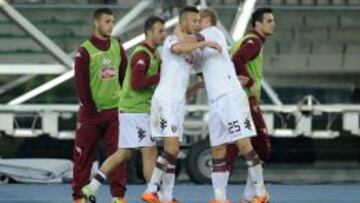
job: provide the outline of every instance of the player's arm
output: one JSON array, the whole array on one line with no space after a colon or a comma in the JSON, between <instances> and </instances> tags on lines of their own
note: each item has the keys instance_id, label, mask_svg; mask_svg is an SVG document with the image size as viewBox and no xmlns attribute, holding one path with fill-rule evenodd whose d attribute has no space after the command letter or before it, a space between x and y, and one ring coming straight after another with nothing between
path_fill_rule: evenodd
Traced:
<instances>
[{"instance_id":1,"label":"player's arm","mask_svg":"<svg viewBox=\"0 0 360 203\"><path fill-rule=\"evenodd\" d=\"M122 45L120 40L118 40L119 42L120 48L121 52L120 50L121 63L119 67L119 83L121 87L123 85L124 77L125 79L125 74L128 62L128 61L125 50L124 49Z\"/></svg>"},{"instance_id":2,"label":"player's arm","mask_svg":"<svg viewBox=\"0 0 360 203\"><path fill-rule=\"evenodd\" d=\"M243 85L251 90L252 94L256 94L258 93L252 91L257 89L256 88L254 80L248 72L246 64L251 60L258 55L261 49L261 44L260 39L254 38L250 38L245 41L242 44L238 50L233 54L232 59L233 62L235 67L236 73L239 77L240 80Z\"/></svg>"},{"instance_id":3,"label":"player's arm","mask_svg":"<svg viewBox=\"0 0 360 203\"><path fill-rule=\"evenodd\" d=\"M96 114L97 112L96 106L93 100L91 92L90 84L89 63L89 55L87 51L83 48L81 46L77 51L75 58L75 64L74 68L75 74L75 87L80 101L80 105L87 113L92 114Z\"/></svg>"},{"instance_id":4,"label":"player's arm","mask_svg":"<svg viewBox=\"0 0 360 203\"><path fill-rule=\"evenodd\" d=\"M160 80L160 76L159 72L155 75L151 76L147 76L147 72L150 64L150 58L149 56L146 52L142 51L138 51L132 58L130 66L131 68L131 75L130 80L131 78L131 86L134 90L138 90L150 87L157 84Z\"/></svg>"},{"instance_id":5,"label":"player's arm","mask_svg":"<svg viewBox=\"0 0 360 203\"><path fill-rule=\"evenodd\" d=\"M198 33L199 34L187 34L183 32L181 32L181 31L178 25L177 25L174 31L174 33L177 37L179 40L179 42L196 42L205 41L205 39L202 35Z\"/></svg>"},{"instance_id":6,"label":"player's arm","mask_svg":"<svg viewBox=\"0 0 360 203\"><path fill-rule=\"evenodd\" d=\"M217 35L213 35L211 31L207 30L204 30L197 34L197 38L200 39L202 39L206 41L212 41L216 42L217 40L215 36ZM221 53L221 50L208 49L204 49L206 50L203 50L203 55L205 58L215 56L213 55L217 55ZM220 47L222 46L220 45L219 45Z\"/></svg>"},{"instance_id":7,"label":"player's arm","mask_svg":"<svg viewBox=\"0 0 360 203\"><path fill-rule=\"evenodd\" d=\"M196 93L199 89L204 88L204 82L202 73L198 73L197 76L198 79L197 82L194 83L188 87L186 94L186 98L189 99Z\"/></svg>"},{"instance_id":8,"label":"player's arm","mask_svg":"<svg viewBox=\"0 0 360 203\"><path fill-rule=\"evenodd\" d=\"M199 48L203 48L208 47L216 50L220 52L221 52L222 49L220 45L214 42L208 41L201 41L199 42L180 42L176 43L171 46L171 51L176 54L185 54L190 53L194 50Z\"/></svg>"},{"instance_id":9,"label":"player's arm","mask_svg":"<svg viewBox=\"0 0 360 203\"><path fill-rule=\"evenodd\" d=\"M180 36L180 40L178 41L185 42L196 42L205 41L205 39L201 36L203 35L197 34L190 35L188 34L183 34Z\"/></svg>"}]
</instances>

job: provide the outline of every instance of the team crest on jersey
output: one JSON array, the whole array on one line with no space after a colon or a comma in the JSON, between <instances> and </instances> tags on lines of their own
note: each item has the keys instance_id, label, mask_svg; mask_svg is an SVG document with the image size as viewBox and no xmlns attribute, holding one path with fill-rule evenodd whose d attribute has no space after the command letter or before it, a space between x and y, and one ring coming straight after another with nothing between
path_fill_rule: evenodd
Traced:
<instances>
[{"instance_id":1,"label":"team crest on jersey","mask_svg":"<svg viewBox=\"0 0 360 203\"><path fill-rule=\"evenodd\" d=\"M100 72L100 78L103 80L109 80L115 77L116 75L116 70L112 67L108 66L110 67L103 67Z\"/></svg>"},{"instance_id":2,"label":"team crest on jersey","mask_svg":"<svg viewBox=\"0 0 360 203\"><path fill-rule=\"evenodd\" d=\"M116 76L116 72L115 67L114 69L111 65L112 62L111 59L107 57L103 57L102 60L102 66L103 66L100 71L100 78L103 80L108 80L112 79Z\"/></svg>"}]
</instances>

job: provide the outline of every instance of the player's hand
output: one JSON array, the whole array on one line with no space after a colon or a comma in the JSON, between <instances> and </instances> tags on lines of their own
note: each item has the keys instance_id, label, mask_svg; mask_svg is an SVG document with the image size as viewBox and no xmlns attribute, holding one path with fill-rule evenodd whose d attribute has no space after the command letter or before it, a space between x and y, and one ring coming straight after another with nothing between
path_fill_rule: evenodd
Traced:
<instances>
[{"instance_id":1,"label":"player's hand","mask_svg":"<svg viewBox=\"0 0 360 203\"><path fill-rule=\"evenodd\" d=\"M201 88L204 88L204 83L202 79L198 79L200 80L198 81L189 87L186 92L186 98L187 100L191 99L196 92Z\"/></svg>"},{"instance_id":2,"label":"player's hand","mask_svg":"<svg viewBox=\"0 0 360 203\"><path fill-rule=\"evenodd\" d=\"M193 87L189 87L186 92L186 99L189 100L192 98L195 92L194 88Z\"/></svg>"},{"instance_id":3,"label":"player's hand","mask_svg":"<svg viewBox=\"0 0 360 203\"><path fill-rule=\"evenodd\" d=\"M222 49L222 48L218 43L214 42L206 41L205 44L205 46L216 50L221 53Z\"/></svg>"},{"instance_id":4,"label":"player's hand","mask_svg":"<svg viewBox=\"0 0 360 203\"><path fill-rule=\"evenodd\" d=\"M250 95L256 98L260 98L259 97L260 92L259 92L257 87L255 83L249 88L250 92Z\"/></svg>"},{"instance_id":5,"label":"player's hand","mask_svg":"<svg viewBox=\"0 0 360 203\"><path fill-rule=\"evenodd\" d=\"M242 86L247 86L245 85L249 82L250 78L245 76L240 75L239 77L238 75L238 79Z\"/></svg>"},{"instance_id":6,"label":"player's hand","mask_svg":"<svg viewBox=\"0 0 360 203\"><path fill-rule=\"evenodd\" d=\"M186 92L186 99L189 100L191 99L198 90L199 89L198 84L194 84L188 88Z\"/></svg>"}]
</instances>

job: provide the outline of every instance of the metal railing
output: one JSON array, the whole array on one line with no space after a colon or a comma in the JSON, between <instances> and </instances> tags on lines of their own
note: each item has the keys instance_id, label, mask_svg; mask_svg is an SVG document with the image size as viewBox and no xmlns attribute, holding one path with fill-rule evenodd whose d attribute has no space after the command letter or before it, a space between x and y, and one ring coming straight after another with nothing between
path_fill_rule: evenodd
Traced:
<instances>
[{"instance_id":1,"label":"metal railing","mask_svg":"<svg viewBox=\"0 0 360 203\"><path fill-rule=\"evenodd\" d=\"M319 138L328 139L340 136L340 130L344 131L348 131L354 135L360 136L360 105L353 105L333 104L325 105L312 103L308 100L304 103L293 105L284 105L280 106L274 105L263 105L261 106L268 129L269 134L276 137L296 137L301 135L313 138ZM12 136L19 137L34 137L45 134L58 139L74 139L74 129L68 129L64 130L59 128L59 121L69 122L73 122L79 105L71 104L51 104L47 105L41 104L29 104L27 105L0 105L0 131ZM208 118L207 112L208 110L206 105L187 105L187 115L184 126L185 136L199 136L200 139L206 138L208 134L207 128ZM328 116L323 129L313 129L313 125L314 119L322 116ZM23 127L18 120L20 118L25 116L31 119L31 125L27 124ZM342 117L342 129L334 128L334 122L337 117ZM200 119L192 119L193 113L200 113ZM295 118L295 124L290 124L290 117ZM276 119L280 120L281 124L274 124ZM40 128L34 127L39 125Z\"/></svg>"}]
</instances>

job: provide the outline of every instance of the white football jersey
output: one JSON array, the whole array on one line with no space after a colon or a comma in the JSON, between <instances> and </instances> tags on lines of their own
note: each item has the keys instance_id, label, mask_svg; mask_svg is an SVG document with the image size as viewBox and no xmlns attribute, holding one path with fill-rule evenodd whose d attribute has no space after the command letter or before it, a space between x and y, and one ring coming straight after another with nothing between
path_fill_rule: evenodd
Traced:
<instances>
[{"instance_id":1,"label":"white football jersey","mask_svg":"<svg viewBox=\"0 0 360 203\"><path fill-rule=\"evenodd\" d=\"M205 83L206 90L210 101L214 100L220 96L235 89L241 88L240 83L237 78L234 66L228 51L228 46L224 34L216 27L212 26L204 29L199 33L205 38L206 41L210 41L218 43L222 48L221 53L214 49L205 47L202 52L202 70Z\"/></svg>"},{"instance_id":2,"label":"white football jersey","mask_svg":"<svg viewBox=\"0 0 360 203\"><path fill-rule=\"evenodd\" d=\"M179 42L175 35L169 35L165 40L162 48L161 55L161 65L160 80L158 85L155 91L154 95L157 99L162 100L180 101L185 99L185 95L189 81L190 69L194 62L194 54L186 54L179 55L172 52L171 47L175 44Z\"/></svg>"}]
</instances>

